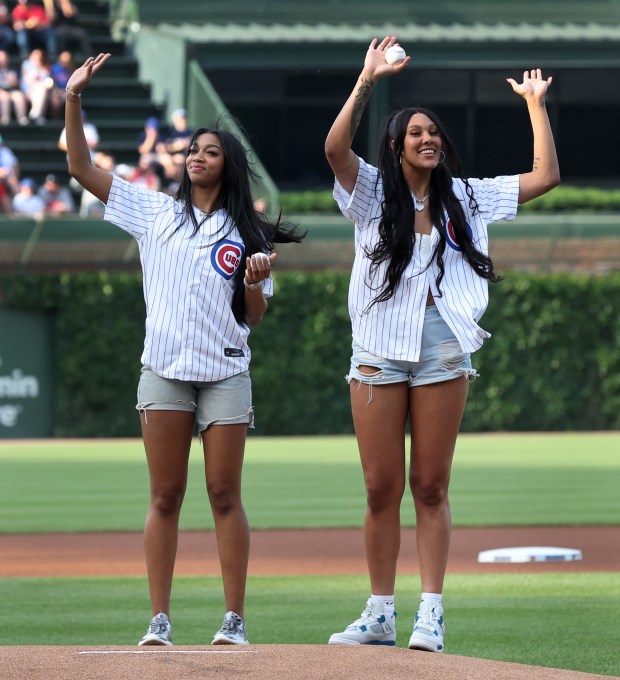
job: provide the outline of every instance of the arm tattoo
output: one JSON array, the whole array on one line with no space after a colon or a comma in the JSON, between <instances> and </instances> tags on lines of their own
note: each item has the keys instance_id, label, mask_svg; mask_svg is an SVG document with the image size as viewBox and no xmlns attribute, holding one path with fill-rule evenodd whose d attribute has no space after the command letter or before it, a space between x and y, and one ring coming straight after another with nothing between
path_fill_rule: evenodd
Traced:
<instances>
[{"instance_id":1,"label":"arm tattoo","mask_svg":"<svg viewBox=\"0 0 620 680\"><path fill-rule=\"evenodd\" d=\"M351 140L353 140L360 122L362 115L370 95L372 89L374 85L372 81L363 79L355 99L351 118L350 131Z\"/></svg>"},{"instance_id":2,"label":"arm tattoo","mask_svg":"<svg viewBox=\"0 0 620 680\"><path fill-rule=\"evenodd\" d=\"M533 167L533 171L538 170L541 159L540 157L534 157Z\"/></svg>"}]
</instances>

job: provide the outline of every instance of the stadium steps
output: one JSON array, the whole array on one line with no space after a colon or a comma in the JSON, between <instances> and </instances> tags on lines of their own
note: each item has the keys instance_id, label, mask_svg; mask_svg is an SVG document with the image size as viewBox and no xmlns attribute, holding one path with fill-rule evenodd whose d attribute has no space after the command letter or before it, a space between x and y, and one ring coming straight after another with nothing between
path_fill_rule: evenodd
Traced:
<instances>
[{"instance_id":1,"label":"stadium steps","mask_svg":"<svg viewBox=\"0 0 620 680\"><path fill-rule=\"evenodd\" d=\"M94 53L109 52L113 55L101 73L94 78L83 98L83 108L87 112L88 120L96 126L100 135L99 149L113 155L117 163L135 164L138 160L137 143L138 135L143 129L146 118L153 116L163 119L163 108L152 102L150 86L140 82L138 75L138 62L127 50L123 42L114 41L111 35L109 16L109 2L101 0L80 0L78 4L80 11L80 23L88 30ZM6 146L12 150L19 161L22 177L32 177L39 186L46 174L55 173L64 184L69 180L65 154L57 148L58 139L64 126L64 119L49 119L45 126L29 125L23 128L14 122L0 128ZM12 68L19 70L20 60L14 48L11 58ZM76 65L81 64L81 57L76 57Z\"/></svg>"}]
</instances>

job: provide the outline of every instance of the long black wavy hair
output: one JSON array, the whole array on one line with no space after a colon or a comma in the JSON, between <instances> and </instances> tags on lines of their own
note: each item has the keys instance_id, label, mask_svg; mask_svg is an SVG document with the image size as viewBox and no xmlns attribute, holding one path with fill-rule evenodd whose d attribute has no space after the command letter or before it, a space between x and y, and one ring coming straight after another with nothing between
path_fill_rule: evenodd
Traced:
<instances>
[{"instance_id":1,"label":"long black wavy hair","mask_svg":"<svg viewBox=\"0 0 620 680\"><path fill-rule=\"evenodd\" d=\"M371 271L375 271L380 264L388 262L383 288L370 305L385 301L392 297L412 256L416 236L414 231L415 211L410 190L405 180L400 161L404 150L404 142L411 116L417 113L424 114L437 126L442 143L442 148L445 158L431 172L429 206L432 223L440 233L441 238L433 254L437 261L439 272L436 278L437 287L441 296L440 286L445 274L444 254L446 245L447 215L453 226L455 239L466 260L480 277L496 282L501 279L496 273L491 259L477 250L473 245L462 205L455 195L452 184L453 178L460 178L464 183L473 215L480 211L471 187L463 173L463 169L454 145L437 116L431 111L424 108L415 107L401 110L388 118L380 144L378 159L378 166L383 183L384 198L379 228L379 243L367 253L372 262Z\"/></svg>"},{"instance_id":2,"label":"long black wavy hair","mask_svg":"<svg viewBox=\"0 0 620 680\"><path fill-rule=\"evenodd\" d=\"M250 183L258 178L248 158L247 152L237 137L226 130L217 127L199 128L192 135L188 149L192 148L199 136L209 133L217 137L222 145L224 159L223 178L221 191L213 211L224 209L227 214L223 229L216 236L216 242L226 237L237 226L246 250L234 275L235 287L232 303L233 314L238 323L245 323L245 301L243 281L246 269L246 258L258 252L272 253L274 243L298 243L305 237L305 233L300 233L295 225L282 220L281 212L275 221L270 220L255 208L251 190ZM182 218L177 229L189 222L193 227L193 237L197 234L202 223L208 216L199 221L192 203L192 184L185 166L175 198L182 207Z\"/></svg>"}]
</instances>

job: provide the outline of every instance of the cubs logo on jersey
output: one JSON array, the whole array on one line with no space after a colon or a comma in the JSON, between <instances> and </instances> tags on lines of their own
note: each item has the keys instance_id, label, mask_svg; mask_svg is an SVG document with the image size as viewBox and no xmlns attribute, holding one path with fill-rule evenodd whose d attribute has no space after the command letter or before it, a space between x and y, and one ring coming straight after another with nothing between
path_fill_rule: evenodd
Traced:
<instances>
[{"instance_id":1,"label":"cubs logo on jersey","mask_svg":"<svg viewBox=\"0 0 620 680\"><path fill-rule=\"evenodd\" d=\"M452 249L456 251L461 252L461 248L458 244L455 234L454 227L451 220L448 220L446 231L446 239L448 244ZM466 230L469 237L471 240L473 237L473 233L469 223L466 223Z\"/></svg>"},{"instance_id":2,"label":"cubs logo on jersey","mask_svg":"<svg viewBox=\"0 0 620 680\"><path fill-rule=\"evenodd\" d=\"M213 267L217 273L227 280L231 279L235 273L241 261L244 254L244 248L243 244L224 239L214 246L211 256L211 262Z\"/></svg>"}]
</instances>

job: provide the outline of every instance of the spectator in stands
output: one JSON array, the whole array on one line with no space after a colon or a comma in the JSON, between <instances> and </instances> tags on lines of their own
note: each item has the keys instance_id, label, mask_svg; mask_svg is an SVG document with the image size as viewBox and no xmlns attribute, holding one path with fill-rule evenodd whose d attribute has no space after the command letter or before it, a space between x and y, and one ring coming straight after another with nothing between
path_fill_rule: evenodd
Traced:
<instances>
[{"instance_id":1,"label":"spectator in stands","mask_svg":"<svg viewBox=\"0 0 620 680\"><path fill-rule=\"evenodd\" d=\"M12 199L9 191L4 183L0 181L0 214L13 215Z\"/></svg>"},{"instance_id":2,"label":"spectator in stands","mask_svg":"<svg viewBox=\"0 0 620 680\"><path fill-rule=\"evenodd\" d=\"M70 182L70 187L81 194L79 213L80 217L102 217L105 211L105 204L100 201L96 196L81 186L73 177ZM93 163L95 166L105 170L113 174L118 174L117 167L114 157L110 154L103 152L96 152L93 157ZM133 167L129 170L133 173Z\"/></svg>"},{"instance_id":3,"label":"spectator in stands","mask_svg":"<svg viewBox=\"0 0 620 680\"><path fill-rule=\"evenodd\" d=\"M20 84L18 75L16 71L10 68L8 55L6 51L0 49L0 124L4 126L9 124L11 115L11 107L13 107L15 112L15 116L20 125L27 125L29 121L27 114L27 100L20 88Z\"/></svg>"},{"instance_id":4,"label":"spectator in stands","mask_svg":"<svg viewBox=\"0 0 620 680\"><path fill-rule=\"evenodd\" d=\"M53 24L56 34L57 48L59 52L73 50L78 54L84 58L92 54L92 48L90 39L87 30L79 23L79 10L75 3L70 0L54 0L53 4Z\"/></svg>"},{"instance_id":5,"label":"spectator in stands","mask_svg":"<svg viewBox=\"0 0 620 680\"><path fill-rule=\"evenodd\" d=\"M93 158L100 141L99 133L97 128L94 124L87 121L87 114L85 110L82 110L82 116L84 132L88 146L91 152L91 159ZM67 151L66 134L66 128L62 129L57 145L59 149L65 152Z\"/></svg>"},{"instance_id":6,"label":"spectator in stands","mask_svg":"<svg viewBox=\"0 0 620 680\"><path fill-rule=\"evenodd\" d=\"M68 188L61 185L56 176L48 173L43 184L39 189L37 195L43 200L45 213L47 215L60 215L75 212L75 205L72 194Z\"/></svg>"},{"instance_id":7,"label":"spectator in stands","mask_svg":"<svg viewBox=\"0 0 620 680\"><path fill-rule=\"evenodd\" d=\"M60 52L56 61L51 67L50 72L54 85L52 90L51 103L52 109L55 116L63 109L66 98L66 85L71 74L75 69L75 64L71 53L67 50Z\"/></svg>"},{"instance_id":8,"label":"spectator in stands","mask_svg":"<svg viewBox=\"0 0 620 680\"><path fill-rule=\"evenodd\" d=\"M11 27L12 24L11 15L6 3L4 0L0 0L0 49L8 52L15 42L15 35L13 30Z\"/></svg>"},{"instance_id":9,"label":"spectator in stands","mask_svg":"<svg viewBox=\"0 0 620 680\"><path fill-rule=\"evenodd\" d=\"M13 28L21 59L26 59L31 52L35 43L46 50L49 55L57 55L55 30L52 25L53 7L49 0L45 1L45 6L31 0L18 0L17 4L12 11Z\"/></svg>"},{"instance_id":10,"label":"spectator in stands","mask_svg":"<svg viewBox=\"0 0 620 680\"><path fill-rule=\"evenodd\" d=\"M187 151L188 146L193 133L188 127L186 109L176 109L171 116L172 126L165 138L165 146L168 154L173 154L179 151L183 152Z\"/></svg>"},{"instance_id":11,"label":"spectator in stands","mask_svg":"<svg viewBox=\"0 0 620 680\"><path fill-rule=\"evenodd\" d=\"M167 132L162 132L160 136L164 143L154 145L157 153L157 159L162 168L162 175L164 186L169 180L173 180L177 171L173 161L173 155L179 152L186 153L189 141L193 133L187 126L187 115L185 109L176 109L171 116L172 125Z\"/></svg>"},{"instance_id":12,"label":"spectator in stands","mask_svg":"<svg viewBox=\"0 0 620 680\"><path fill-rule=\"evenodd\" d=\"M137 165L127 179L132 183L142 187L156 191L159 191L161 187L161 180L158 171L158 164L153 154L142 154Z\"/></svg>"},{"instance_id":13,"label":"spectator in stands","mask_svg":"<svg viewBox=\"0 0 620 680\"><path fill-rule=\"evenodd\" d=\"M138 154L152 153L157 153L163 148L163 138L161 133L158 119L154 116L148 118L145 122L143 131L138 135L137 144Z\"/></svg>"},{"instance_id":14,"label":"spectator in stands","mask_svg":"<svg viewBox=\"0 0 620 680\"><path fill-rule=\"evenodd\" d=\"M30 178L25 178L20 182L18 191L13 198L13 210L15 215L26 216L39 220L43 218L45 211L45 205L42 199L36 193L36 184L34 180Z\"/></svg>"},{"instance_id":15,"label":"spectator in stands","mask_svg":"<svg viewBox=\"0 0 620 680\"><path fill-rule=\"evenodd\" d=\"M182 179L185 166L185 154L181 152L171 155L171 167L173 172L171 176L165 175L165 184L163 190L170 195L175 195L178 190Z\"/></svg>"},{"instance_id":16,"label":"spectator in stands","mask_svg":"<svg viewBox=\"0 0 620 680\"><path fill-rule=\"evenodd\" d=\"M32 51L27 59L21 64L21 74L20 87L30 104L29 118L38 125L43 125L46 121L45 117L51 105L52 94L54 86L50 68L47 62L45 52L37 48Z\"/></svg>"},{"instance_id":17,"label":"spectator in stands","mask_svg":"<svg viewBox=\"0 0 620 680\"><path fill-rule=\"evenodd\" d=\"M6 187L10 191L11 195L15 194L19 189L19 180L20 170L18 160L12 150L4 144L4 139L0 134L0 180Z\"/></svg>"}]
</instances>

